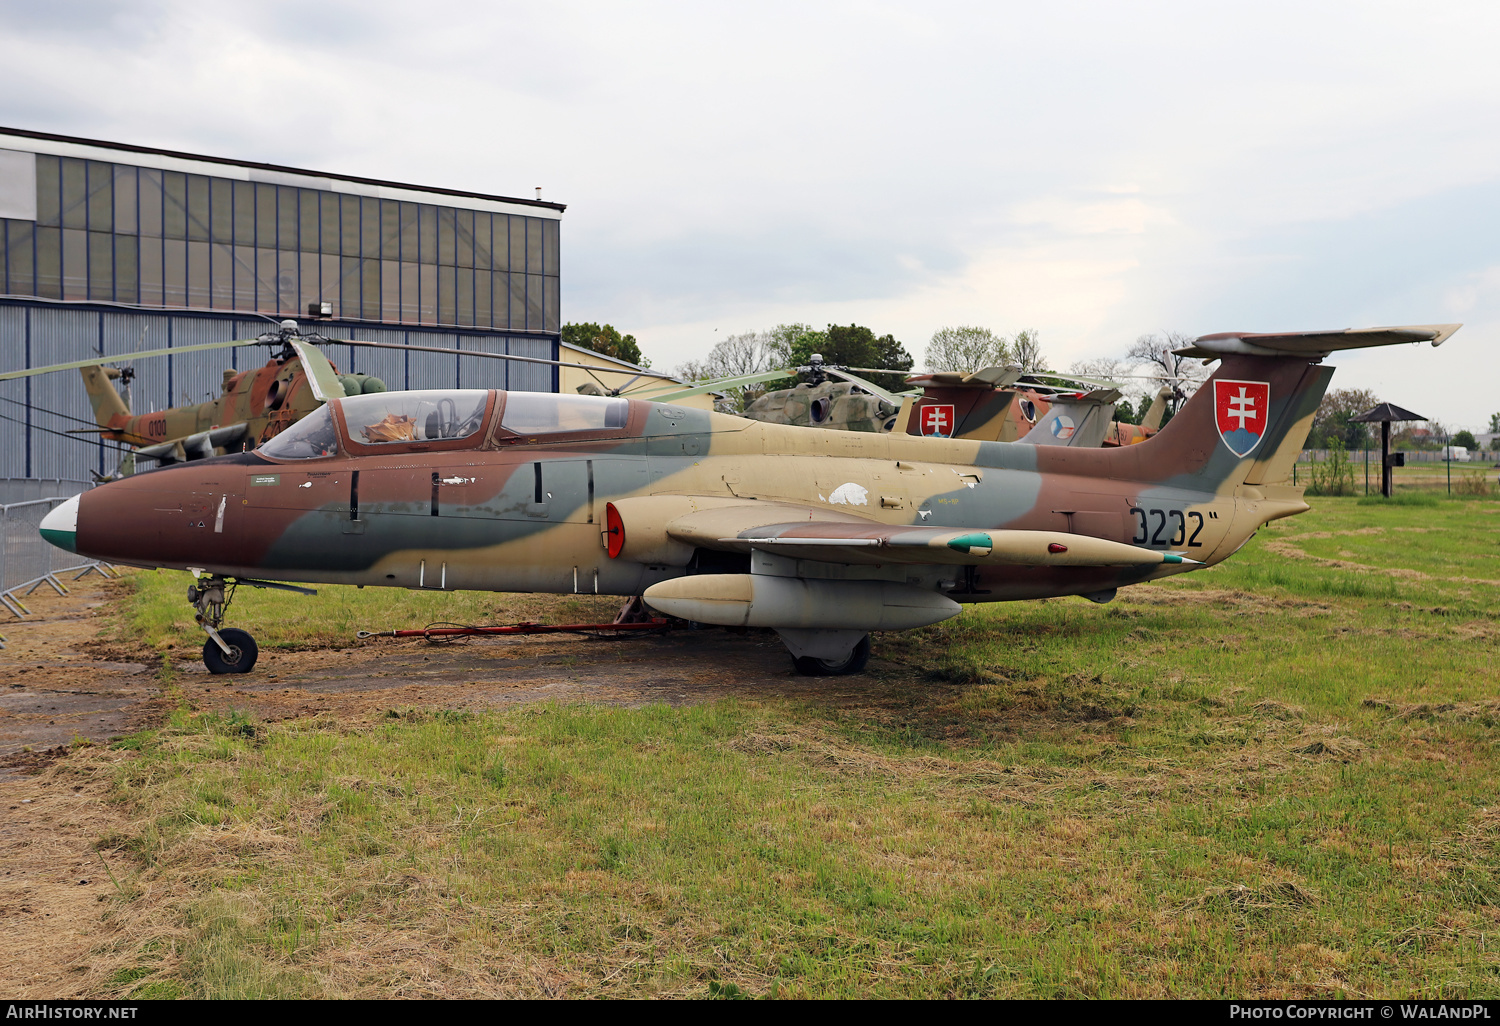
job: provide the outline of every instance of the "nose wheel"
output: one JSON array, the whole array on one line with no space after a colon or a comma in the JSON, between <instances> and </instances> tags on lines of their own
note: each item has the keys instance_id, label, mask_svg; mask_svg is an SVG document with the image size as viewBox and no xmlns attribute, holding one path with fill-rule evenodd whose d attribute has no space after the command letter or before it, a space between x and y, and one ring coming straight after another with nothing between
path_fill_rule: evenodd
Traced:
<instances>
[{"instance_id":1,"label":"nose wheel","mask_svg":"<svg viewBox=\"0 0 1500 1026\"><path fill-rule=\"evenodd\" d=\"M253 637L245 630L221 627L236 586L218 575L198 578L188 589L188 601L195 608L197 624L209 635L203 649L203 662L212 674L231 674L246 673L253 669L258 656L258 647Z\"/></svg>"},{"instance_id":2,"label":"nose wheel","mask_svg":"<svg viewBox=\"0 0 1500 1026\"><path fill-rule=\"evenodd\" d=\"M217 630L218 638L211 637L206 641L203 650L203 661L212 674L230 674L250 672L258 658L258 647L253 637L247 631L231 628ZM227 652L220 648L220 643L227 647Z\"/></svg>"}]
</instances>

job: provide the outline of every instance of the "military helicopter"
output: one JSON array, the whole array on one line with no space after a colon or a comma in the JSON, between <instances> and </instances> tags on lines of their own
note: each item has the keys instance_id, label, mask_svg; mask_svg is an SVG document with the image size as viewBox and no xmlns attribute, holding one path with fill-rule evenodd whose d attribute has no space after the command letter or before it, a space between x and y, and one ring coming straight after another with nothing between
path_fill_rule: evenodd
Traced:
<instances>
[{"instance_id":1,"label":"military helicopter","mask_svg":"<svg viewBox=\"0 0 1500 1026\"><path fill-rule=\"evenodd\" d=\"M289 587L284 581L443 589L637 595L653 610L701 624L775 629L803 675L859 673L870 655L870 632L916 628L958 615L963 604L1077 595L1103 604L1127 586L1213 565L1236 553L1262 525L1309 509L1289 476L1334 370L1321 362L1336 351L1423 341L1439 345L1460 327L1452 324L1352 330L1204 335L1178 353L1221 364L1164 429L1137 445L1092 449L800 428L620 397L467 389L392 392L333 399L256 450L173 465L101 486L58 505L39 524L42 537L68 551L118 564L191 570L198 578L188 594L205 634L204 661L214 673L246 673L256 662L255 639L223 624L234 585Z\"/></svg>"},{"instance_id":2,"label":"military helicopter","mask_svg":"<svg viewBox=\"0 0 1500 1026\"><path fill-rule=\"evenodd\" d=\"M287 320L259 338L134 352L119 358L130 365L123 368L109 367L97 360L82 360L0 374L2 380L79 368L98 428L69 432L95 434L133 447L117 476L132 471L134 459L152 459L163 465L256 448L330 399L386 391L383 381L365 374L340 374L313 342L329 340L301 333L295 321ZM224 370L221 396L207 402L143 414L132 413L127 397L135 360L199 351L253 345L270 346L273 354L263 366L251 370ZM111 385L114 380L125 386L124 396Z\"/></svg>"}]
</instances>

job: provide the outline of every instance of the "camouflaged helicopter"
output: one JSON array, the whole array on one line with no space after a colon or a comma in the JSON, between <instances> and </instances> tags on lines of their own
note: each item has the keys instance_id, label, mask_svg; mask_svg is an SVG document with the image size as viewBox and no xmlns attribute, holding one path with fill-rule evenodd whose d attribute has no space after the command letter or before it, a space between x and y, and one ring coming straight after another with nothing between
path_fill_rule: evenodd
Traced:
<instances>
[{"instance_id":1,"label":"camouflaged helicopter","mask_svg":"<svg viewBox=\"0 0 1500 1026\"><path fill-rule=\"evenodd\" d=\"M1137 445L1092 449L800 428L621 397L460 389L381 393L334 399L253 451L173 465L100 486L57 507L39 525L43 538L71 552L119 564L192 570L198 577L188 596L205 631L204 660L214 673L246 672L256 661L255 639L223 624L231 585L293 581L447 590L571 592L640 596L652 610L702 624L775 629L804 675L858 673L869 659L871 631L914 629L955 616L965 604L1075 595L1106 603L1123 587L1215 564L1236 552L1264 523L1309 509L1288 478L1334 370L1321 360L1341 350L1423 341L1441 345L1459 325L1205 336L1179 352L1220 366L1161 432Z\"/></svg>"},{"instance_id":2,"label":"camouflaged helicopter","mask_svg":"<svg viewBox=\"0 0 1500 1026\"><path fill-rule=\"evenodd\" d=\"M322 336L302 336L295 321L282 321L277 330L251 339L134 352L118 358L132 365L120 370L93 359L0 373L0 381L78 368L99 429L80 429L70 433L94 433L133 447L116 477L133 472L135 459L150 459L165 465L254 448L321 406L328 398L384 392L387 386L379 379L365 374L340 374L314 343ZM224 370L221 396L206 402L136 415L129 409L128 390L135 360L251 345L268 345L274 350L270 359L258 369ZM115 390L113 380L126 385L126 396Z\"/></svg>"}]
</instances>

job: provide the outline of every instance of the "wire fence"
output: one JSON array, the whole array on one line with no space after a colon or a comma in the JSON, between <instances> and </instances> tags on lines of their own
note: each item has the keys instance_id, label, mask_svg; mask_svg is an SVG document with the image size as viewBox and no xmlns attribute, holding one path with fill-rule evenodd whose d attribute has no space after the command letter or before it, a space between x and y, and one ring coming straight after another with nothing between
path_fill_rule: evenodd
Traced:
<instances>
[{"instance_id":1,"label":"wire fence","mask_svg":"<svg viewBox=\"0 0 1500 1026\"><path fill-rule=\"evenodd\" d=\"M23 598L45 584L61 595L68 594L62 576L70 574L75 581L91 571L106 576L116 576L107 564L84 558L48 543L39 533L40 522L49 512L68 500L68 495L44 498L0 505L0 606L20 620L31 614ZM0 648L4 648L4 638L0 635Z\"/></svg>"},{"instance_id":2,"label":"wire fence","mask_svg":"<svg viewBox=\"0 0 1500 1026\"><path fill-rule=\"evenodd\" d=\"M0 505L11 504L41 499L74 496L92 487L90 483L84 480L25 478L10 478L0 477Z\"/></svg>"},{"instance_id":3,"label":"wire fence","mask_svg":"<svg viewBox=\"0 0 1500 1026\"><path fill-rule=\"evenodd\" d=\"M1470 451L1467 458L1459 454L1450 460L1444 451L1415 450L1393 450L1392 455L1400 455L1405 461L1393 471L1393 491L1440 491L1469 497L1494 497L1500 493L1500 479L1493 476L1500 463L1495 452ZM1305 449L1292 469L1291 483L1308 487L1307 495L1379 495L1382 490L1382 457L1379 450L1355 450L1336 453L1330 450Z\"/></svg>"},{"instance_id":4,"label":"wire fence","mask_svg":"<svg viewBox=\"0 0 1500 1026\"><path fill-rule=\"evenodd\" d=\"M1413 450L1393 448L1391 452L1404 454L1407 465L1418 463L1438 463L1449 462L1444 450ZM1459 456L1451 462L1464 463L1500 463L1500 451L1469 449L1466 457ZM1350 462L1363 464L1367 460L1373 465L1379 465L1381 458L1380 449L1348 449L1344 455ZM1329 449L1304 449L1299 459L1303 463L1326 462L1331 454Z\"/></svg>"}]
</instances>

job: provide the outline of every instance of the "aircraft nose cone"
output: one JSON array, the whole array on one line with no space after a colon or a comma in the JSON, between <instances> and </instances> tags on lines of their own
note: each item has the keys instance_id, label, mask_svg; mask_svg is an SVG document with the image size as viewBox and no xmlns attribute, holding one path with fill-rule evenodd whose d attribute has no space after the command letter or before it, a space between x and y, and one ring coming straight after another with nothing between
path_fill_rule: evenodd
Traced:
<instances>
[{"instance_id":1,"label":"aircraft nose cone","mask_svg":"<svg viewBox=\"0 0 1500 1026\"><path fill-rule=\"evenodd\" d=\"M70 552L76 552L76 536L79 496L73 496L47 514L39 524L39 532L44 539L53 545Z\"/></svg>"}]
</instances>

